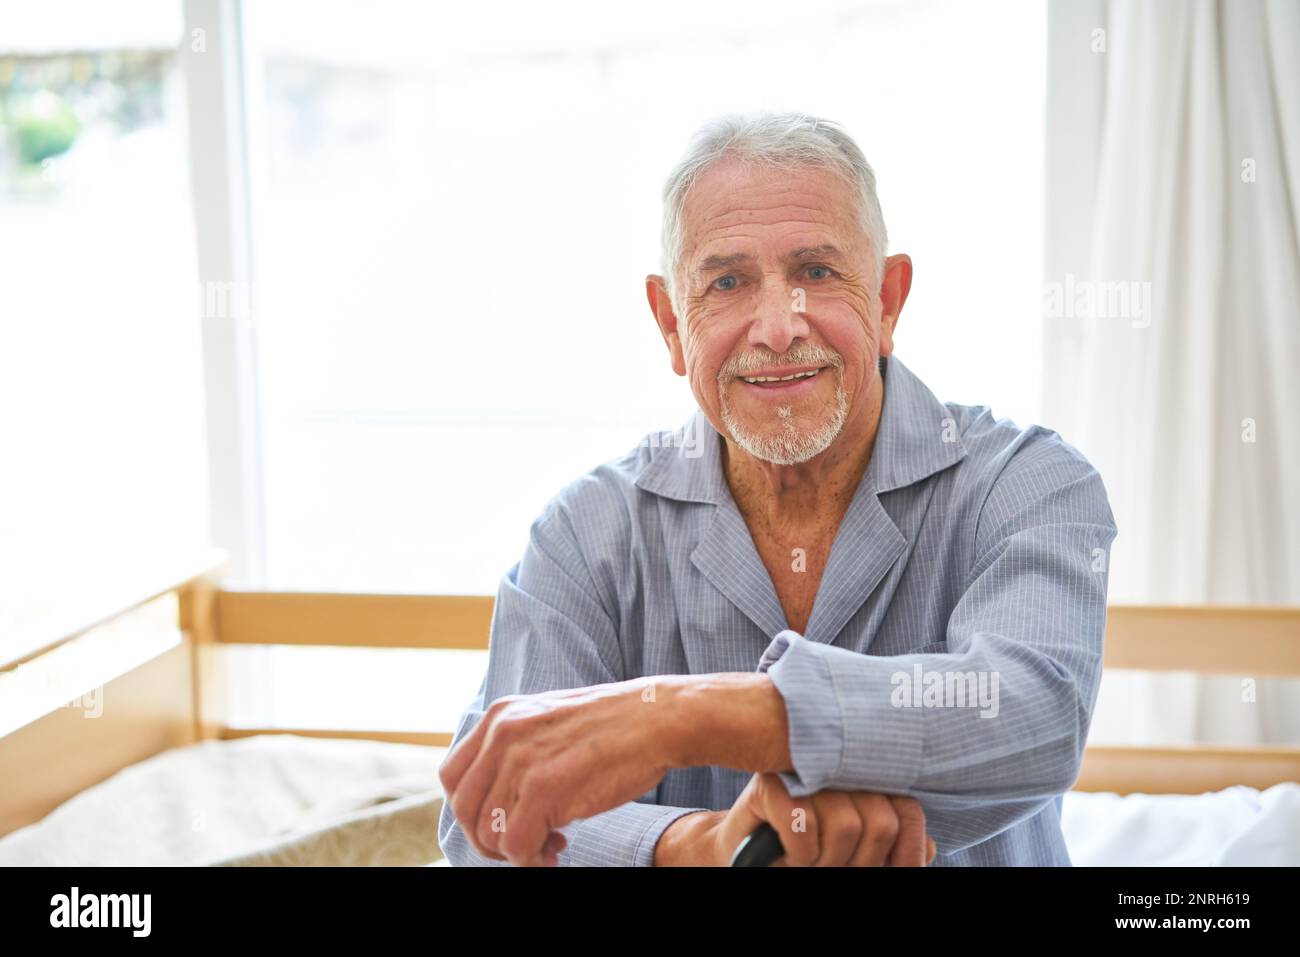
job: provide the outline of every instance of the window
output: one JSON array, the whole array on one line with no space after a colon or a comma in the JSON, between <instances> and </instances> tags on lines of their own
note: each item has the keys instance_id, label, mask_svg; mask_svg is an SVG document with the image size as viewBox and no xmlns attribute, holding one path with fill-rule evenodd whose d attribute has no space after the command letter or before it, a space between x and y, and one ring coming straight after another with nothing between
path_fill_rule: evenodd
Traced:
<instances>
[{"instance_id":1,"label":"window","mask_svg":"<svg viewBox=\"0 0 1300 957\"><path fill-rule=\"evenodd\" d=\"M892 249L913 255L916 281L896 339L900 356L944 399L983 404L1026 423L1038 408L1044 29L1042 5L936 2L905 8L893 3L659 3L653 17L631 17L602 3L567 3L560 18L550 6L500 0L467 8L393 2L324 5L298 1L246 5L246 40L269 582L272 587L489 593L522 552L530 523L554 493L588 469L633 447L647 431L680 425L695 407L687 385L672 374L642 291L644 274L658 271L659 193L665 176L699 122L720 111L766 107L809 110L845 122L877 169ZM994 250L1000 263L1024 264L992 275Z\"/></svg>"},{"instance_id":2,"label":"window","mask_svg":"<svg viewBox=\"0 0 1300 957\"><path fill-rule=\"evenodd\" d=\"M87 1L12 5L0 9L0 261L5 265L0 290L0 646L0 661L20 657L65 623L80 624L123 592L124 582L197 550L208 540L198 303L183 91L175 52L182 33L179 2L144 2L112 7Z\"/></svg>"},{"instance_id":3,"label":"window","mask_svg":"<svg viewBox=\"0 0 1300 957\"><path fill-rule=\"evenodd\" d=\"M843 121L875 165L893 250L912 254L917 278L897 338L899 354L943 398L986 404L1024 422L1037 416L1044 65L1042 5L831 1L656 3L654 18L588 0L553 6L497 0L464 8L406 0L200 4L149 0L111 9L92 0L60 0L0 9L0 306L0 659L19 657L56 632L82 626L138 578L207 542L212 510L217 544L236 551L237 584L267 588L490 593L524 548L530 523L562 485L631 448L648 431L681 425L696 407L685 381L674 376L643 297L643 276L659 269L660 188L697 125L717 112L762 108L803 109ZM226 657L245 694L230 717L260 724L446 724L478 682L480 653L413 656L250 647ZM376 695L320 695L327 681L387 662L411 679L409 694L387 677L364 682ZM989 280L990 252L1026 268ZM190 44L196 25L208 30L206 51ZM430 686L448 715L428 711Z\"/></svg>"}]
</instances>

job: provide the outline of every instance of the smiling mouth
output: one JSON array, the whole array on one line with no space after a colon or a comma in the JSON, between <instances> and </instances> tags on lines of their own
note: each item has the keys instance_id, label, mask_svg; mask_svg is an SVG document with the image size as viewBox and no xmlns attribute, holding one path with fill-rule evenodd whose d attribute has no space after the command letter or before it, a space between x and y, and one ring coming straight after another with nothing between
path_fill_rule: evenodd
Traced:
<instances>
[{"instance_id":1,"label":"smiling mouth","mask_svg":"<svg viewBox=\"0 0 1300 957\"><path fill-rule=\"evenodd\" d=\"M792 383L804 381L814 378L822 372L826 367L778 376L759 375L753 376L737 376L740 380L748 384L765 388L776 388L787 387Z\"/></svg>"}]
</instances>

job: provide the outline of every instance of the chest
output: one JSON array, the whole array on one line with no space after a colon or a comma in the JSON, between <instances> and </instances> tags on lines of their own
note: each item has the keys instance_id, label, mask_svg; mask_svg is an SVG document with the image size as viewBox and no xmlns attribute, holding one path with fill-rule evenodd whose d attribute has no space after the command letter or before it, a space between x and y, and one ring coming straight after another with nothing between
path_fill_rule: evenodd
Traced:
<instances>
[{"instance_id":1,"label":"chest","mask_svg":"<svg viewBox=\"0 0 1300 957\"><path fill-rule=\"evenodd\" d=\"M759 532L753 536L756 549L769 574L789 627L801 633L805 632L816 598L830 552L831 538L823 529L815 533L783 532Z\"/></svg>"}]
</instances>

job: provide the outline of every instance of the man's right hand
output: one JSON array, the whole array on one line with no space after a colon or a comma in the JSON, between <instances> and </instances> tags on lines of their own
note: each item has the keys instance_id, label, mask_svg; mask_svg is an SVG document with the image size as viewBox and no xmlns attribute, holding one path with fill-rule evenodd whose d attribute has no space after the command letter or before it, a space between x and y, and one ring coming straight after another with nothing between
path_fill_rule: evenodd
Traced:
<instances>
[{"instance_id":1,"label":"man's right hand","mask_svg":"<svg viewBox=\"0 0 1300 957\"><path fill-rule=\"evenodd\" d=\"M683 815L665 830L655 848L654 865L728 866L739 843L763 821L773 826L786 853L773 866L926 866L936 855L935 843L925 833L924 812L914 798L866 792L826 790L799 799L790 796L778 774L755 774L730 810Z\"/></svg>"}]
</instances>

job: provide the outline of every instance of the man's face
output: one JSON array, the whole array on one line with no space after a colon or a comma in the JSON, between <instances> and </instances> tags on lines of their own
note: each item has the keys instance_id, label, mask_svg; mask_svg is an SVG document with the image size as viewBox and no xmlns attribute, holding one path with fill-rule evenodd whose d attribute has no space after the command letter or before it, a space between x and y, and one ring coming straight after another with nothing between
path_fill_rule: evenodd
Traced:
<instances>
[{"instance_id":1,"label":"man's face","mask_svg":"<svg viewBox=\"0 0 1300 957\"><path fill-rule=\"evenodd\" d=\"M675 370L688 376L695 397L714 427L759 459L785 465L806 461L827 448L868 399L879 356L892 352L891 323L881 324L881 301L870 241L858 222L856 194L849 184L825 170L774 171L726 160L703 173L684 208L686 235L679 279L684 316L677 317L678 349L670 342Z\"/></svg>"}]
</instances>

